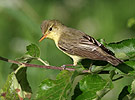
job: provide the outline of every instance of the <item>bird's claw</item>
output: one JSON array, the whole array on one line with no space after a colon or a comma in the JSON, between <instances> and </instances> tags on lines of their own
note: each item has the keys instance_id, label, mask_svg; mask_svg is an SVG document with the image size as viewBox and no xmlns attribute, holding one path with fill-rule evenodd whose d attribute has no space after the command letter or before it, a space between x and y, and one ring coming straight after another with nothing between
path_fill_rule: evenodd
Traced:
<instances>
[{"instance_id":1,"label":"bird's claw","mask_svg":"<svg viewBox=\"0 0 135 100\"><path fill-rule=\"evenodd\" d=\"M66 64L68 65L64 65L60 66L63 68L64 71L66 68L66 66L75 66L72 64Z\"/></svg>"},{"instance_id":2,"label":"bird's claw","mask_svg":"<svg viewBox=\"0 0 135 100\"><path fill-rule=\"evenodd\" d=\"M64 71L66 69L66 65L64 65L60 66L63 68Z\"/></svg>"}]
</instances>

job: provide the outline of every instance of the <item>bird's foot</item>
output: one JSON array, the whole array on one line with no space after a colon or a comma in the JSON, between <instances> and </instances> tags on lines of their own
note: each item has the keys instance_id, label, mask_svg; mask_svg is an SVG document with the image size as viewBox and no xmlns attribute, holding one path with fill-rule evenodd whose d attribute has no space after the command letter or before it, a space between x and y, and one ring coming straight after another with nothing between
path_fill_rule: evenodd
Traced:
<instances>
[{"instance_id":1,"label":"bird's foot","mask_svg":"<svg viewBox=\"0 0 135 100\"><path fill-rule=\"evenodd\" d=\"M68 65L64 65L60 66L63 68L64 71L66 68L66 66L75 66L72 64L66 64Z\"/></svg>"},{"instance_id":2,"label":"bird's foot","mask_svg":"<svg viewBox=\"0 0 135 100\"><path fill-rule=\"evenodd\" d=\"M66 65L64 65L60 66L63 68L64 71L66 69Z\"/></svg>"}]
</instances>

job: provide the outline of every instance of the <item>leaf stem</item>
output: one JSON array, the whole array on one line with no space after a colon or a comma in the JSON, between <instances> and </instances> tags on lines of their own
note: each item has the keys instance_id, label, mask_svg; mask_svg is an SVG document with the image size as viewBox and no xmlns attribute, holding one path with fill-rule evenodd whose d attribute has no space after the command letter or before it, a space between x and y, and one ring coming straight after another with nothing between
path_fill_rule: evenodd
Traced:
<instances>
[{"instance_id":1,"label":"leaf stem","mask_svg":"<svg viewBox=\"0 0 135 100\"><path fill-rule=\"evenodd\" d=\"M37 60L38 60L44 64L44 65L49 66L49 63L44 61L40 58L37 58Z\"/></svg>"}]
</instances>

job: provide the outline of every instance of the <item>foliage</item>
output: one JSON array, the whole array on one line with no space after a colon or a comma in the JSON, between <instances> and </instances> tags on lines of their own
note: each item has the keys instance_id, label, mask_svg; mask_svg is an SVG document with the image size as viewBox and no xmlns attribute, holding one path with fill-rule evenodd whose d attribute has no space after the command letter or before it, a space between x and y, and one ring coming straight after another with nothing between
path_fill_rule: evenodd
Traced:
<instances>
[{"instance_id":1,"label":"foliage","mask_svg":"<svg viewBox=\"0 0 135 100\"><path fill-rule=\"evenodd\" d=\"M33 99L40 100L91 100L96 99L94 100L99 100L104 97L104 95L108 94L115 86L114 87L114 82L126 77L132 78L132 82L127 85L125 85L119 94L117 98L120 100L126 99L127 100L131 100L135 98L135 79L134 81L135 73L135 63L134 59L135 55L135 49L134 42L135 44L135 39L129 39L114 43L106 44L106 48L107 47L113 51L115 55L119 58L123 58L124 63L119 65L115 67L108 63L103 64L105 65L99 64L103 62L97 62L98 64L97 66L95 61L91 67L91 73L84 73L76 67L76 71L70 71L64 70L59 73L56 78L57 79L46 79L41 82L35 96L32 98L30 97L33 93L31 88L27 79L27 69L23 64L21 65L12 64L11 68L14 70L8 75L8 78L4 86L0 91L1 96L0 97L1 100L16 100L22 100L25 98ZM40 57L40 51L38 47L34 44L30 45L26 47L27 53L22 57L15 60L22 62L23 63L29 63L34 60L37 60L43 62ZM109 73L105 73L110 76L108 77L104 77L102 76L103 72L107 72Z\"/></svg>"},{"instance_id":2,"label":"foliage","mask_svg":"<svg viewBox=\"0 0 135 100\"><path fill-rule=\"evenodd\" d=\"M114 41L120 41L124 39L131 38L135 37L135 11L132 9L135 9L135 0L116 0L107 0L67 0L0 0L0 55L7 58L14 59L19 57L25 53L25 47L31 43L37 44L41 50L41 56L39 56L50 63L46 65L50 64L56 66L60 66L64 64L71 64L72 60L56 48L52 41L46 39L41 43L37 43L41 36L41 32L40 27L42 21L46 19L55 19L59 20L64 24L73 28L78 29L96 38L101 38L105 39L107 43ZM27 77L33 92L34 97L39 85L43 79L49 78L54 80L59 71L39 68L27 68ZM114 84L114 88L101 99L103 100L117 100L118 95L122 89L126 85L130 85L132 78L125 77L120 80L115 82L118 84ZM8 68L11 64L0 61L0 87L1 89L4 85L10 71L10 68ZM32 57L32 59L30 55L25 55L19 60L23 59L29 62L28 60L32 61L31 63L41 64L41 62L37 62L42 59ZM102 67L99 62L99 65L93 66L93 71L100 70L96 72L98 73L102 70L108 66ZM134 61L126 61L126 64L133 67L134 65ZM77 87L79 91L79 85L74 89L77 91ZM14 71L17 67L19 66L14 66ZM113 74L113 71L109 72ZM124 68L124 73L126 70ZM75 95L72 97L76 97ZM81 93L81 91L78 92Z\"/></svg>"}]
</instances>

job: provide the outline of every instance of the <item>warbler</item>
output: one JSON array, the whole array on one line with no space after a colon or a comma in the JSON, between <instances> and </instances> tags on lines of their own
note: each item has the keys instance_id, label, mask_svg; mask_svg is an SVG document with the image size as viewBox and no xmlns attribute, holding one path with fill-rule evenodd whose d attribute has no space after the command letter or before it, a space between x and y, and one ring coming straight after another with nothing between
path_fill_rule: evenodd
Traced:
<instances>
[{"instance_id":1,"label":"warbler","mask_svg":"<svg viewBox=\"0 0 135 100\"><path fill-rule=\"evenodd\" d=\"M42 22L41 27L42 33L43 35L39 41L39 42L46 38L50 38L50 39L54 40L55 43L58 49L62 51L73 59L73 65L75 65L76 66L79 61L87 58L93 60L99 60L108 61L106 62L110 63L115 66L116 66L123 62L122 61L114 56L113 56L111 51L108 49L102 44L92 37L76 29L71 28L66 26L59 21L57 20L46 20Z\"/></svg>"}]
</instances>

